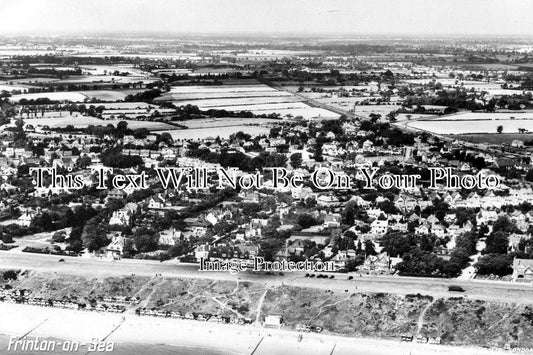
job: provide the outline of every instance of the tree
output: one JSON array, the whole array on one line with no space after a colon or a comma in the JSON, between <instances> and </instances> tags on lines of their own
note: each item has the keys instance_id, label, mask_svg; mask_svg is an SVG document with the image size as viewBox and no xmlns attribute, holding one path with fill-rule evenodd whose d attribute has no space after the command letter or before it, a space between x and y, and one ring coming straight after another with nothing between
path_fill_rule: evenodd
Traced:
<instances>
[{"instance_id":1,"label":"tree","mask_svg":"<svg viewBox=\"0 0 533 355\"><path fill-rule=\"evenodd\" d=\"M357 240L357 236L353 231L349 230L344 233L344 237L347 238L354 240Z\"/></svg>"},{"instance_id":2,"label":"tree","mask_svg":"<svg viewBox=\"0 0 533 355\"><path fill-rule=\"evenodd\" d=\"M173 139L171 134L167 132L165 132L158 136L158 140L165 144L169 145L173 143Z\"/></svg>"},{"instance_id":3,"label":"tree","mask_svg":"<svg viewBox=\"0 0 533 355\"><path fill-rule=\"evenodd\" d=\"M158 240L159 238L157 234L154 230L146 228L140 228L135 232L134 239L134 244L137 251L142 252L148 252L156 250L158 246Z\"/></svg>"},{"instance_id":4,"label":"tree","mask_svg":"<svg viewBox=\"0 0 533 355\"><path fill-rule=\"evenodd\" d=\"M377 204L377 207L387 214L395 214L400 213L400 212L393 202L387 199Z\"/></svg>"},{"instance_id":5,"label":"tree","mask_svg":"<svg viewBox=\"0 0 533 355\"><path fill-rule=\"evenodd\" d=\"M261 239L259 243L260 243L261 251L264 258L268 261L273 261L276 254L282 247L285 243L285 240L281 238L264 238L262 239Z\"/></svg>"},{"instance_id":6,"label":"tree","mask_svg":"<svg viewBox=\"0 0 533 355\"><path fill-rule=\"evenodd\" d=\"M92 164L92 161L90 157L86 155L85 155L81 157L76 161L76 164L79 168L84 169L88 167L88 166Z\"/></svg>"},{"instance_id":7,"label":"tree","mask_svg":"<svg viewBox=\"0 0 533 355\"><path fill-rule=\"evenodd\" d=\"M49 231L54 229L54 221L51 214L48 212L44 212L39 215L35 217L31 224L31 227L38 231Z\"/></svg>"},{"instance_id":8,"label":"tree","mask_svg":"<svg viewBox=\"0 0 533 355\"><path fill-rule=\"evenodd\" d=\"M416 240L413 234L407 235L402 235L399 233L391 232L384 235L381 239L380 243L383 247L383 250L387 252L391 256L398 256L402 257L405 253L409 252L411 248L416 246Z\"/></svg>"},{"instance_id":9,"label":"tree","mask_svg":"<svg viewBox=\"0 0 533 355\"><path fill-rule=\"evenodd\" d=\"M467 251L469 255L472 255L476 253L477 238L471 233L463 233L456 238L456 248L462 248Z\"/></svg>"},{"instance_id":10,"label":"tree","mask_svg":"<svg viewBox=\"0 0 533 355\"><path fill-rule=\"evenodd\" d=\"M372 113L369 114L369 117L372 123L376 123L381 117L381 114L377 114L372 112Z\"/></svg>"},{"instance_id":11,"label":"tree","mask_svg":"<svg viewBox=\"0 0 533 355\"><path fill-rule=\"evenodd\" d=\"M364 243L365 251L365 255L369 256L370 255L377 255L374 244L371 240L366 240Z\"/></svg>"},{"instance_id":12,"label":"tree","mask_svg":"<svg viewBox=\"0 0 533 355\"><path fill-rule=\"evenodd\" d=\"M489 254L480 258L478 262L474 265L478 273L482 275L491 275L503 276L511 274L513 270L511 266L512 262L512 257L508 255L494 254Z\"/></svg>"},{"instance_id":13,"label":"tree","mask_svg":"<svg viewBox=\"0 0 533 355\"><path fill-rule=\"evenodd\" d=\"M497 133L500 134L503 132L503 126L501 125L500 124L497 128Z\"/></svg>"},{"instance_id":14,"label":"tree","mask_svg":"<svg viewBox=\"0 0 533 355\"><path fill-rule=\"evenodd\" d=\"M487 237L486 242L486 246L484 252L486 254L507 254L508 247L509 241L508 236L504 232L498 231L492 233Z\"/></svg>"},{"instance_id":15,"label":"tree","mask_svg":"<svg viewBox=\"0 0 533 355\"><path fill-rule=\"evenodd\" d=\"M314 148L314 150L313 159L318 162L322 162L323 161L323 157L322 155L323 153L322 148L322 144L319 144L317 143Z\"/></svg>"},{"instance_id":16,"label":"tree","mask_svg":"<svg viewBox=\"0 0 533 355\"><path fill-rule=\"evenodd\" d=\"M119 121L116 128L116 137L118 138L122 138L126 132L128 128L128 123L125 121Z\"/></svg>"},{"instance_id":17,"label":"tree","mask_svg":"<svg viewBox=\"0 0 533 355\"><path fill-rule=\"evenodd\" d=\"M65 242L66 238L66 232L62 231L58 232L56 232L52 237L53 242L58 243L60 243Z\"/></svg>"},{"instance_id":18,"label":"tree","mask_svg":"<svg viewBox=\"0 0 533 355\"><path fill-rule=\"evenodd\" d=\"M303 214L298 215L297 220L298 225L299 225L304 229L305 229L317 224L317 222L313 216L305 213Z\"/></svg>"},{"instance_id":19,"label":"tree","mask_svg":"<svg viewBox=\"0 0 533 355\"><path fill-rule=\"evenodd\" d=\"M506 216L502 216L497 218L493 225L492 232L493 233L500 231L506 233L512 233L515 231L515 227L511 220Z\"/></svg>"},{"instance_id":20,"label":"tree","mask_svg":"<svg viewBox=\"0 0 533 355\"><path fill-rule=\"evenodd\" d=\"M300 168L302 163L302 154L300 153L295 153L290 156L290 163L293 168L296 169Z\"/></svg>"},{"instance_id":21,"label":"tree","mask_svg":"<svg viewBox=\"0 0 533 355\"><path fill-rule=\"evenodd\" d=\"M432 276L445 276L447 272L447 265L446 261L432 253L420 250L418 247L414 247L407 253L403 256L403 261L397 264L396 268L402 276L421 276L425 277Z\"/></svg>"},{"instance_id":22,"label":"tree","mask_svg":"<svg viewBox=\"0 0 533 355\"><path fill-rule=\"evenodd\" d=\"M79 226L76 226L72 228L69 238L67 240L68 245L65 250L73 251L75 253L80 253L83 249L82 237L83 231L83 227Z\"/></svg>"},{"instance_id":23,"label":"tree","mask_svg":"<svg viewBox=\"0 0 533 355\"><path fill-rule=\"evenodd\" d=\"M129 168L141 165L143 164L143 160L140 156L132 155L133 156L121 154L121 148L116 147L105 150L101 154L101 160L104 165L115 168Z\"/></svg>"},{"instance_id":24,"label":"tree","mask_svg":"<svg viewBox=\"0 0 533 355\"><path fill-rule=\"evenodd\" d=\"M396 117L397 113L395 112L391 112L386 115L386 116L389 120L392 124L392 122L396 122L397 121Z\"/></svg>"},{"instance_id":25,"label":"tree","mask_svg":"<svg viewBox=\"0 0 533 355\"><path fill-rule=\"evenodd\" d=\"M487 234L489 231L489 227L484 224L483 224L479 227L478 234L478 238L484 238Z\"/></svg>"},{"instance_id":26,"label":"tree","mask_svg":"<svg viewBox=\"0 0 533 355\"><path fill-rule=\"evenodd\" d=\"M21 119L15 121L15 128L14 132L13 141L17 147L19 147L23 146L26 142L26 135L23 128L24 124L23 120Z\"/></svg>"},{"instance_id":27,"label":"tree","mask_svg":"<svg viewBox=\"0 0 533 355\"><path fill-rule=\"evenodd\" d=\"M525 178L526 178L527 181L533 182L533 169L529 169L527 173Z\"/></svg>"},{"instance_id":28,"label":"tree","mask_svg":"<svg viewBox=\"0 0 533 355\"><path fill-rule=\"evenodd\" d=\"M253 158L252 163L252 168L260 169L267 167L282 167L286 166L287 158L284 154L273 153L267 152L261 152L259 156ZM254 170L250 169L248 170ZM237 165L232 165L235 166Z\"/></svg>"},{"instance_id":29,"label":"tree","mask_svg":"<svg viewBox=\"0 0 533 355\"><path fill-rule=\"evenodd\" d=\"M361 255L356 255L356 257L352 260L347 261L345 265L345 270L348 272L355 271L360 264L361 266L364 262L364 257Z\"/></svg>"},{"instance_id":30,"label":"tree","mask_svg":"<svg viewBox=\"0 0 533 355\"><path fill-rule=\"evenodd\" d=\"M88 220L83 230L82 236L83 246L91 252L95 251L109 244L109 240L106 235L108 231L107 228L107 224L103 222L103 216L100 215Z\"/></svg>"},{"instance_id":31,"label":"tree","mask_svg":"<svg viewBox=\"0 0 533 355\"><path fill-rule=\"evenodd\" d=\"M451 253L450 262L456 263L460 268L460 269L467 266L470 261L470 255L469 253L466 249L455 247Z\"/></svg>"},{"instance_id":32,"label":"tree","mask_svg":"<svg viewBox=\"0 0 533 355\"><path fill-rule=\"evenodd\" d=\"M277 138L279 135L281 131L281 127L275 127L271 128L269 135L270 138Z\"/></svg>"},{"instance_id":33,"label":"tree","mask_svg":"<svg viewBox=\"0 0 533 355\"><path fill-rule=\"evenodd\" d=\"M17 280L18 274L15 270L8 270L3 272L2 277L5 280Z\"/></svg>"},{"instance_id":34,"label":"tree","mask_svg":"<svg viewBox=\"0 0 533 355\"><path fill-rule=\"evenodd\" d=\"M352 225L354 224L355 218L358 211L358 207L356 202L355 201L351 201L346 204L346 205L344 209L341 214L343 223L351 226Z\"/></svg>"},{"instance_id":35,"label":"tree","mask_svg":"<svg viewBox=\"0 0 533 355\"><path fill-rule=\"evenodd\" d=\"M460 275L461 271L464 266L459 263L457 259L451 259L447 262L443 260L441 263L441 268L442 276L451 277L456 277Z\"/></svg>"},{"instance_id":36,"label":"tree","mask_svg":"<svg viewBox=\"0 0 533 355\"><path fill-rule=\"evenodd\" d=\"M133 134L134 138L139 139L145 139L148 135L150 133L147 128L138 128L133 131Z\"/></svg>"}]
</instances>

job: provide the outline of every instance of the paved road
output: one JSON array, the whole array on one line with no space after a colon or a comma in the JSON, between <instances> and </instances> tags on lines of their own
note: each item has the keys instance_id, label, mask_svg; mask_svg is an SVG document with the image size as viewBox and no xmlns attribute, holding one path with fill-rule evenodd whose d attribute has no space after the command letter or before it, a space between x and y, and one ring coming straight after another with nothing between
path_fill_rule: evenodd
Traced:
<instances>
[{"instance_id":1,"label":"paved road","mask_svg":"<svg viewBox=\"0 0 533 355\"><path fill-rule=\"evenodd\" d=\"M272 286L280 286L285 285L351 292L378 292L404 294L414 294L419 293L436 297L464 297L504 303L512 302L533 304L533 287L529 284L520 284L504 282L405 277L385 276L361 276L353 274L354 280L348 280L348 274L334 274L335 279L326 279L306 278L303 272L285 272L285 276L245 272L234 274L227 272L212 272L198 271L198 264L181 264L171 261L162 263L153 261L139 260L123 260L117 261L103 260L85 257L63 257L65 262L58 262L61 257L50 255L15 253L0 251L0 269L25 269L66 274L71 274L89 277L120 276L125 276L133 274L140 276L154 276L159 273L164 277L199 278L218 280L237 280L262 283ZM467 291L464 293L447 292L447 287L452 284L461 286Z\"/></svg>"}]
</instances>

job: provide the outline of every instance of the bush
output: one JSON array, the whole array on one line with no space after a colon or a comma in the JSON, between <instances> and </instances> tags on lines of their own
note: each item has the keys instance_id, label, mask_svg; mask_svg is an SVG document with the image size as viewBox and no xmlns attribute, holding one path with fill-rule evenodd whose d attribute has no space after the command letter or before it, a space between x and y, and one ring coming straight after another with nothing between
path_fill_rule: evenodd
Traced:
<instances>
[{"instance_id":1,"label":"bush","mask_svg":"<svg viewBox=\"0 0 533 355\"><path fill-rule=\"evenodd\" d=\"M18 274L15 270L8 270L4 272L2 276L4 280L17 280Z\"/></svg>"},{"instance_id":2,"label":"bush","mask_svg":"<svg viewBox=\"0 0 533 355\"><path fill-rule=\"evenodd\" d=\"M61 243L65 242L66 238L66 233L62 231L60 232L56 232L52 237L53 242L57 243Z\"/></svg>"}]
</instances>

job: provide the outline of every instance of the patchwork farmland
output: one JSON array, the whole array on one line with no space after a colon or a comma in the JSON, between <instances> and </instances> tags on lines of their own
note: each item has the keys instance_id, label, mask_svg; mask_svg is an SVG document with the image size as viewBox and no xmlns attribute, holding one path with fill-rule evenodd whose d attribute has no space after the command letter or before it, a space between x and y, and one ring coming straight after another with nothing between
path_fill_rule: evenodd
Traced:
<instances>
[{"instance_id":1,"label":"patchwork farmland","mask_svg":"<svg viewBox=\"0 0 533 355\"><path fill-rule=\"evenodd\" d=\"M300 116L306 119L325 119L338 118L339 115L324 109L311 107L304 102L304 100L291 93L274 89L265 85L256 85L201 86L184 86L174 87L167 93L156 99L155 101L169 101L178 106L193 105L202 110L214 109L232 111L249 111L258 115L264 114L266 115L277 114L282 118L291 118Z\"/></svg>"}]
</instances>

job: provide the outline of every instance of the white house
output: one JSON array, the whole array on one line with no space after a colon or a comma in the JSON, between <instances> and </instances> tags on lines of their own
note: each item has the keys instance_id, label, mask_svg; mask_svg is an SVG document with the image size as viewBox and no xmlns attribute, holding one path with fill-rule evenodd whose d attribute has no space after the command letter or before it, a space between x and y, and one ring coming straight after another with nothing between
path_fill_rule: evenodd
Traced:
<instances>
[{"instance_id":1,"label":"white house","mask_svg":"<svg viewBox=\"0 0 533 355\"><path fill-rule=\"evenodd\" d=\"M162 245L174 246L178 240L179 241L182 237L182 232L173 228L169 228L171 229L164 230L160 232L158 243Z\"/></svg>"},{"instance_id":2,"label":"white house","mask_svg":"<svg viewBox=\"0 0 533 355\"><path fill-rule=\"evenodd\" d=\"M388 230L388 221L386 220L381 220L377 219L371 223L371 232L373 235L380 236L384 235Z\"/></svg>"}]
</instances>

